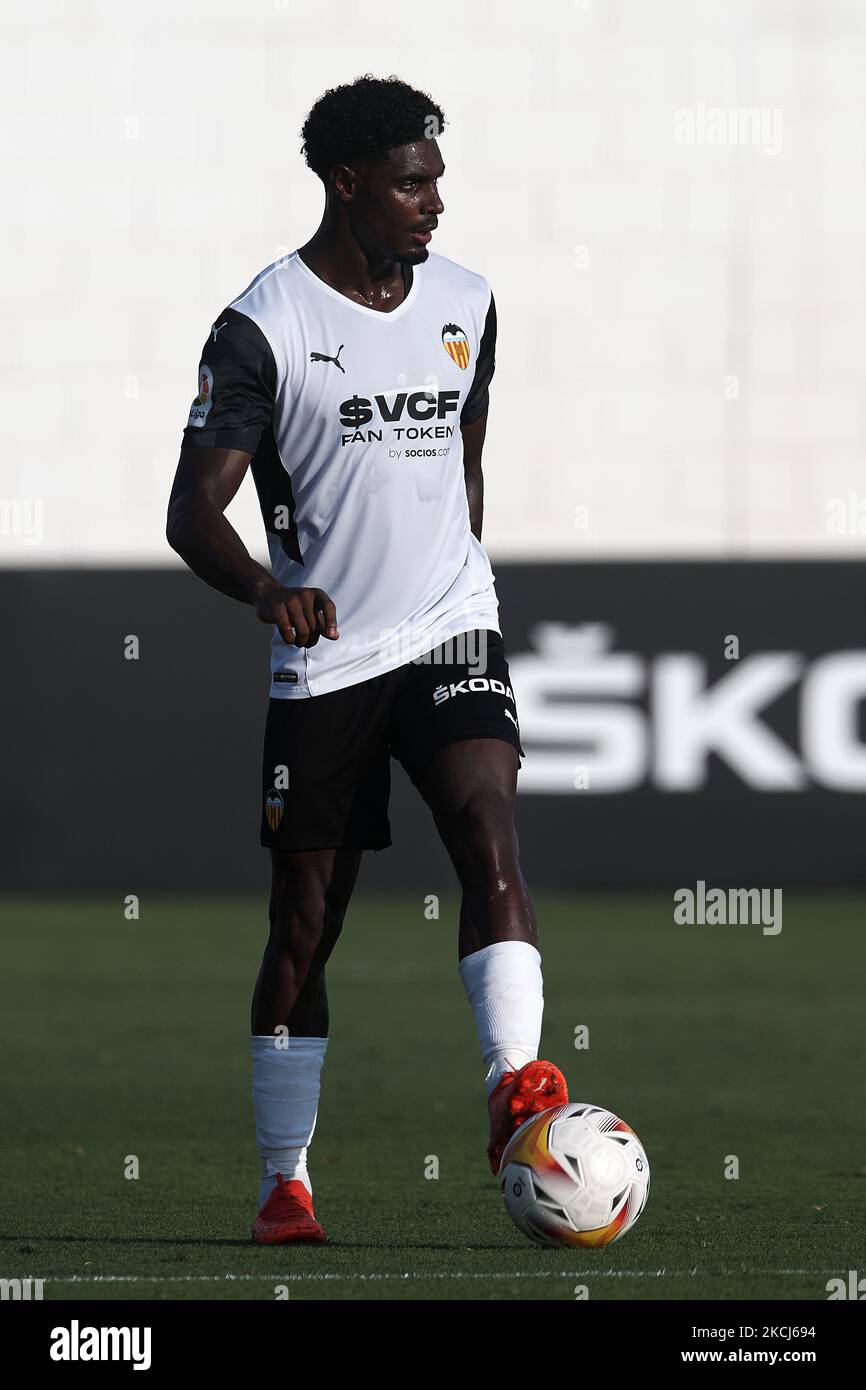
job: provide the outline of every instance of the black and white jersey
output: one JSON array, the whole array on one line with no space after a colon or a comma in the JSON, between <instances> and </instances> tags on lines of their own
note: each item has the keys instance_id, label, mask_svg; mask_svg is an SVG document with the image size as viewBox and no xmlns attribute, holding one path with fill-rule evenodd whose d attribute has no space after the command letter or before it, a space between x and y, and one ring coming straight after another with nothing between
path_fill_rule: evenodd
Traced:
<instances>
[{"instance_id":1,"label":"black and white jersey","mask_svg":"<svg viewBox=\"0 0 866 1390\"><path fill-rule=\"evenodd\" d=\"M198 389L184 434L185 444L232 447L250 453L275 577L285 587L322 587L335 602L341 637L306 650L287 645L274 629L271 695L280 698L315 695L354 684L406 663L449 638L473 629L500 630L490 560L470 529L460 428L485 412L494 364L496 317L491 288L485 278L437 254L406 271L406 296L396 309L385 313L354 302L312 273L296 251L265 269L216 317L201 355Z\"/></svg>"}]
</instances>

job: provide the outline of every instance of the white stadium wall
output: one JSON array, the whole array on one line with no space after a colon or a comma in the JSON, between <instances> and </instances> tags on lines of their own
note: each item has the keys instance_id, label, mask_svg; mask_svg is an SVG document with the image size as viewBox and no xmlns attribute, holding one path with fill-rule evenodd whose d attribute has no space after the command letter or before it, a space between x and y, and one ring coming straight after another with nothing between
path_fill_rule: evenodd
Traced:
<instances>
[{"instance_id":1,"label":"white stadium wall","mask_svg":"<svg viewBox=\"0 0 866 1390\"><path fill-rule=\"evenodd\" d=\"M856 557L866 549L863 358L866 263L866 15L861 0L790 4L775 0L566 1L538 6L446 0L413 20L378 0L324 3L157 0L148 5L9 1L0 20L3 60L2 457L0 461L0 563L7 566L173 565L163 539L165 505L203 341L214 314L268 262L309 237L320 217L321 189L299 156L298 127L319 93L362 72L395 73L430 92L446 111L444 214L433 248L486 274L498 299L499 339L487 448L487 545L496 559ZM248 479L230 515L256 554L265 548L253 489Z\"/></svg>"}]
</instances>

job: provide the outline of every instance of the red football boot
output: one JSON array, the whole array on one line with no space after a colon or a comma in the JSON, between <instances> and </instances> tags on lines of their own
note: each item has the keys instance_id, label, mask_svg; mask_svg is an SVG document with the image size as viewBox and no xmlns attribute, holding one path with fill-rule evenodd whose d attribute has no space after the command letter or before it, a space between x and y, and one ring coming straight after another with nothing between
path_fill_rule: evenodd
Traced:
<instances>
[{"instance_id":1,"label":"red football boot","mask_svg":"<svg viewBox=\"0 0 866 1390\"><path fill-rule=\"evenodd\" d=\"M503 1151L514 1131L530 1116L555 1106L568 1103L567 1083L561 1071L550 1062L534 1059L515 1072L505 1072L488 1099L491 1124L490 1140L487 1153L492 1173L497 1176Z\"/></svg>"},{"instance_id":2,"label":"red football boot","mask_svg":"<svg viewBox=\"0 0 866 1390\"><path fill-rule=\"evenodd\" d=\"M298 1180L285 1181L281 1174L277 1174L277 1184L261 1209L252 1228L252 1236L255 1243L264 1245L303 1242L325 1242L327 1238L324 1230L313 1215L312 1198L305 1185Z\"/></svg>"}]
</instances>

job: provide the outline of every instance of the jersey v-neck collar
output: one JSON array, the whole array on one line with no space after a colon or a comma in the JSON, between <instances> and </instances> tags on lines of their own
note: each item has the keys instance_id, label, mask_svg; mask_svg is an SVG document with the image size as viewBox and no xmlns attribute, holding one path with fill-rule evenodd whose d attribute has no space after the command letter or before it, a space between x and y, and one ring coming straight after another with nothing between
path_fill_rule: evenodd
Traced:
<instances>
[{"instance_id":1,"label":"jersey v-neck collar","mask_svg":"<svg viewBox=\"0 0 866 1390\"><path fill-rule=\"evenodd\" d=\"M420 287L421 277L421 265L410 266L411 282L402 302L393 310L385 312L358 303L325 282L309 268L300 256L296 249L290 258L295 260L304 276L326 294L352 309L370 318L390 321L398 318L409 309L416 298ZM404 284L405 286L407 266L402 266Z\"/></svg>"}]
</instances>

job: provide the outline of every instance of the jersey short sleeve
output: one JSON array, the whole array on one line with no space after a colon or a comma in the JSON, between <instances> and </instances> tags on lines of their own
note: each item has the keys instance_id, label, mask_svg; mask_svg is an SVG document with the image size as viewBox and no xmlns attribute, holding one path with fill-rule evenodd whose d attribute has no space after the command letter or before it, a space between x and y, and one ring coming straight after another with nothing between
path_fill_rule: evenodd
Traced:
<instances>
[{"instance_id":1,"label":"jersey short sleeve","mask_svg":"<svg viewBox=\"0 0 866 1390\"><path fill-rule=\"evenodd\" d=\"M264 430L272 424L277 388L277 371L273 352L265 335L252 319L232 308L227 308L217 317L202 350L198 376L198 392L191 406L188 422L183 432L184 444L227 447L255 453Z\"/></svg>"},{"instance_id":2,"label":"jersey short sleeve","mask_svg":"<svg viewBox=\"0 0 866 1390\"><path fill-rule=\"evenodd\" d=\"M495 353L497 324L495 303L492 292L480 343L478 360L472 385L463 406L460 418L461 425L469 425L485 413L489 405L489 395L488 388L495 369Z\"/></svg>"}]
</instances>

